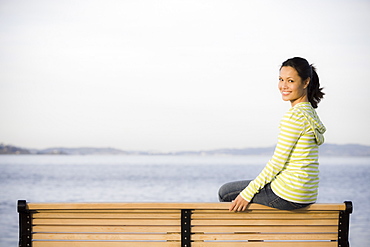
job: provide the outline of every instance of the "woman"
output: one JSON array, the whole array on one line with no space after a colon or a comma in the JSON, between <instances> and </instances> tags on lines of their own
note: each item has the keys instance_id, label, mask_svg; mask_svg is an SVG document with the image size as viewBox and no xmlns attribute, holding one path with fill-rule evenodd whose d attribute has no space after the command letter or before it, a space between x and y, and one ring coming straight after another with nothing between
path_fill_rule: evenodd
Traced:
<instances>
[{"instance_id":1,"label":"woman","mask_svg":"<svg viewBox=\"0 0 370 247\"><path fill-rule=\"evenodd\" d=\"M315 68L304 59L299 57L294 57L284 62L280 68L279 82L278 87L284 101L290 101L291 107L281 120L278 142L272 157L260 174L253 181L247 180L228 183L222 186L219 191L219 199L223 202L231 202L230 211L244 211L250 202L284 210L291 210L305 207L315 202L317 198L319 178L318 177L318 146L324 142L323 134L326 130L316 113L315 109L322 98L324 94L320 85L318 76Z\"/></svg>"}]
</instances>

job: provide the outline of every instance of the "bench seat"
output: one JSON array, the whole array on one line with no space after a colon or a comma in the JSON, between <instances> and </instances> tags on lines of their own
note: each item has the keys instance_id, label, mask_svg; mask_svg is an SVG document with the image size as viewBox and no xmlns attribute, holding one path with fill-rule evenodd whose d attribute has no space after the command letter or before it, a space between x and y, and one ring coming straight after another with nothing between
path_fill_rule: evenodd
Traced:
<instances>
[{"instance_id":1,"label":"bench seat","mask_svg":"<svg viewBox=\"0 0 370 247\"><path fill-rule=\"evenodd\" d=\"M349 246L348 238L349 230L349 216L352 212L352 203L348 202L336 204L314 204L306 208L292 211L279 210L256 204L250 204L246 211L236 213L227 211L231 203L28 203L21 199L18 203L18 209L20 220L20 247L108 247L125 246L134 247L138 246L185 247L212 247L265 246L288 247L323 246L321 247Z\"/></svg>"}]
</instances>

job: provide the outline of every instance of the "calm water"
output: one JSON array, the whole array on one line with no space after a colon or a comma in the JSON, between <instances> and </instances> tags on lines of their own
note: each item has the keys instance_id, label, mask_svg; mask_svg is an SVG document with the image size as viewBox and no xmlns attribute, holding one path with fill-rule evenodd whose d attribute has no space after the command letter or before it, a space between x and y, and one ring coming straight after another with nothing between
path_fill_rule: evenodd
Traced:
<instances>
[{"instance_id":1,"label":"calm water","mask_svg":"<svg viewBox=\"0 0 370 247\"><path fill-rule=\"evenodd\" d=\"M30 202L216 202L218 187L228 181L243 179L253 179L264 166L269 157L257 156L26 156L1 155L0 160L0 247L17 246L18 240L18 216L16 210L17 200L24 199ZM351 216L350 237L351 247L370 246L370 194L369 190L370 180L370 157L346 157L336 158L322 157L321 161L321 179L318 203L336 203L348 200L354 202L354 212Z\"/></svg>"}]
</instances>

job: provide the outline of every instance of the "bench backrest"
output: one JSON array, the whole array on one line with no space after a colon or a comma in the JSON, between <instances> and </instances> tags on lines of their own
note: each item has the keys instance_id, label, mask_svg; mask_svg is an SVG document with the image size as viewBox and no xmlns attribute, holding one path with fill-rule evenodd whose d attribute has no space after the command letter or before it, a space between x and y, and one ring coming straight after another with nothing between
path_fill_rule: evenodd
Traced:
<instances>
[{"instance_id":1,"label":"bench backrest","mask_svg":"<svg viewBox=\"0 0 370 247\"><path fill-rule=\"evenodd\" d=\"M347 202L340 204L315 204L303 209L291 211L279 210L252 203L246 212L234 213L228 211L229 203L31 203L27 204L26 201L18 201L18 208L20 219L20 247L60 247L64 246L93 247L138 246L165 247L180 246L184 247L231 246L258 246L262 245L275 246L342 246L348 246L349 215L352 211L352 202Z\"/></svg>"}]
</instances>

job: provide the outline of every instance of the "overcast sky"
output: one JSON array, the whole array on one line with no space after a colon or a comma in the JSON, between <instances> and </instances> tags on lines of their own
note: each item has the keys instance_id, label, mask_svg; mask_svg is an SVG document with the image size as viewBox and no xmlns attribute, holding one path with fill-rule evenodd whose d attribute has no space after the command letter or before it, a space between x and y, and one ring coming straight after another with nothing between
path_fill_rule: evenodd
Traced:
<instances>
[{"instance_id":1,"label":"overcast sky","mask_svg":"<svg viewBox=\"0 0 370 247\"><path fill-rule=\"evenodd\" d=\"M339 144L352 143L370 145L370 84L369 80L370 60L370 0L257 1L237 0L130 0L115 1L79 0L64 1L34 0L0 0L0 143L30 148L65 147L113 147L128 150L155 150L159 151L198 150L271 146L276 144L279 122L282 116L290 107L290 103L282 101L277 89L279 65L288 58L300 55L317 66L321 84L325 88L326 98L319 104L318 112L327 129L326 142Z\"/></svg>"}]
</instances>

